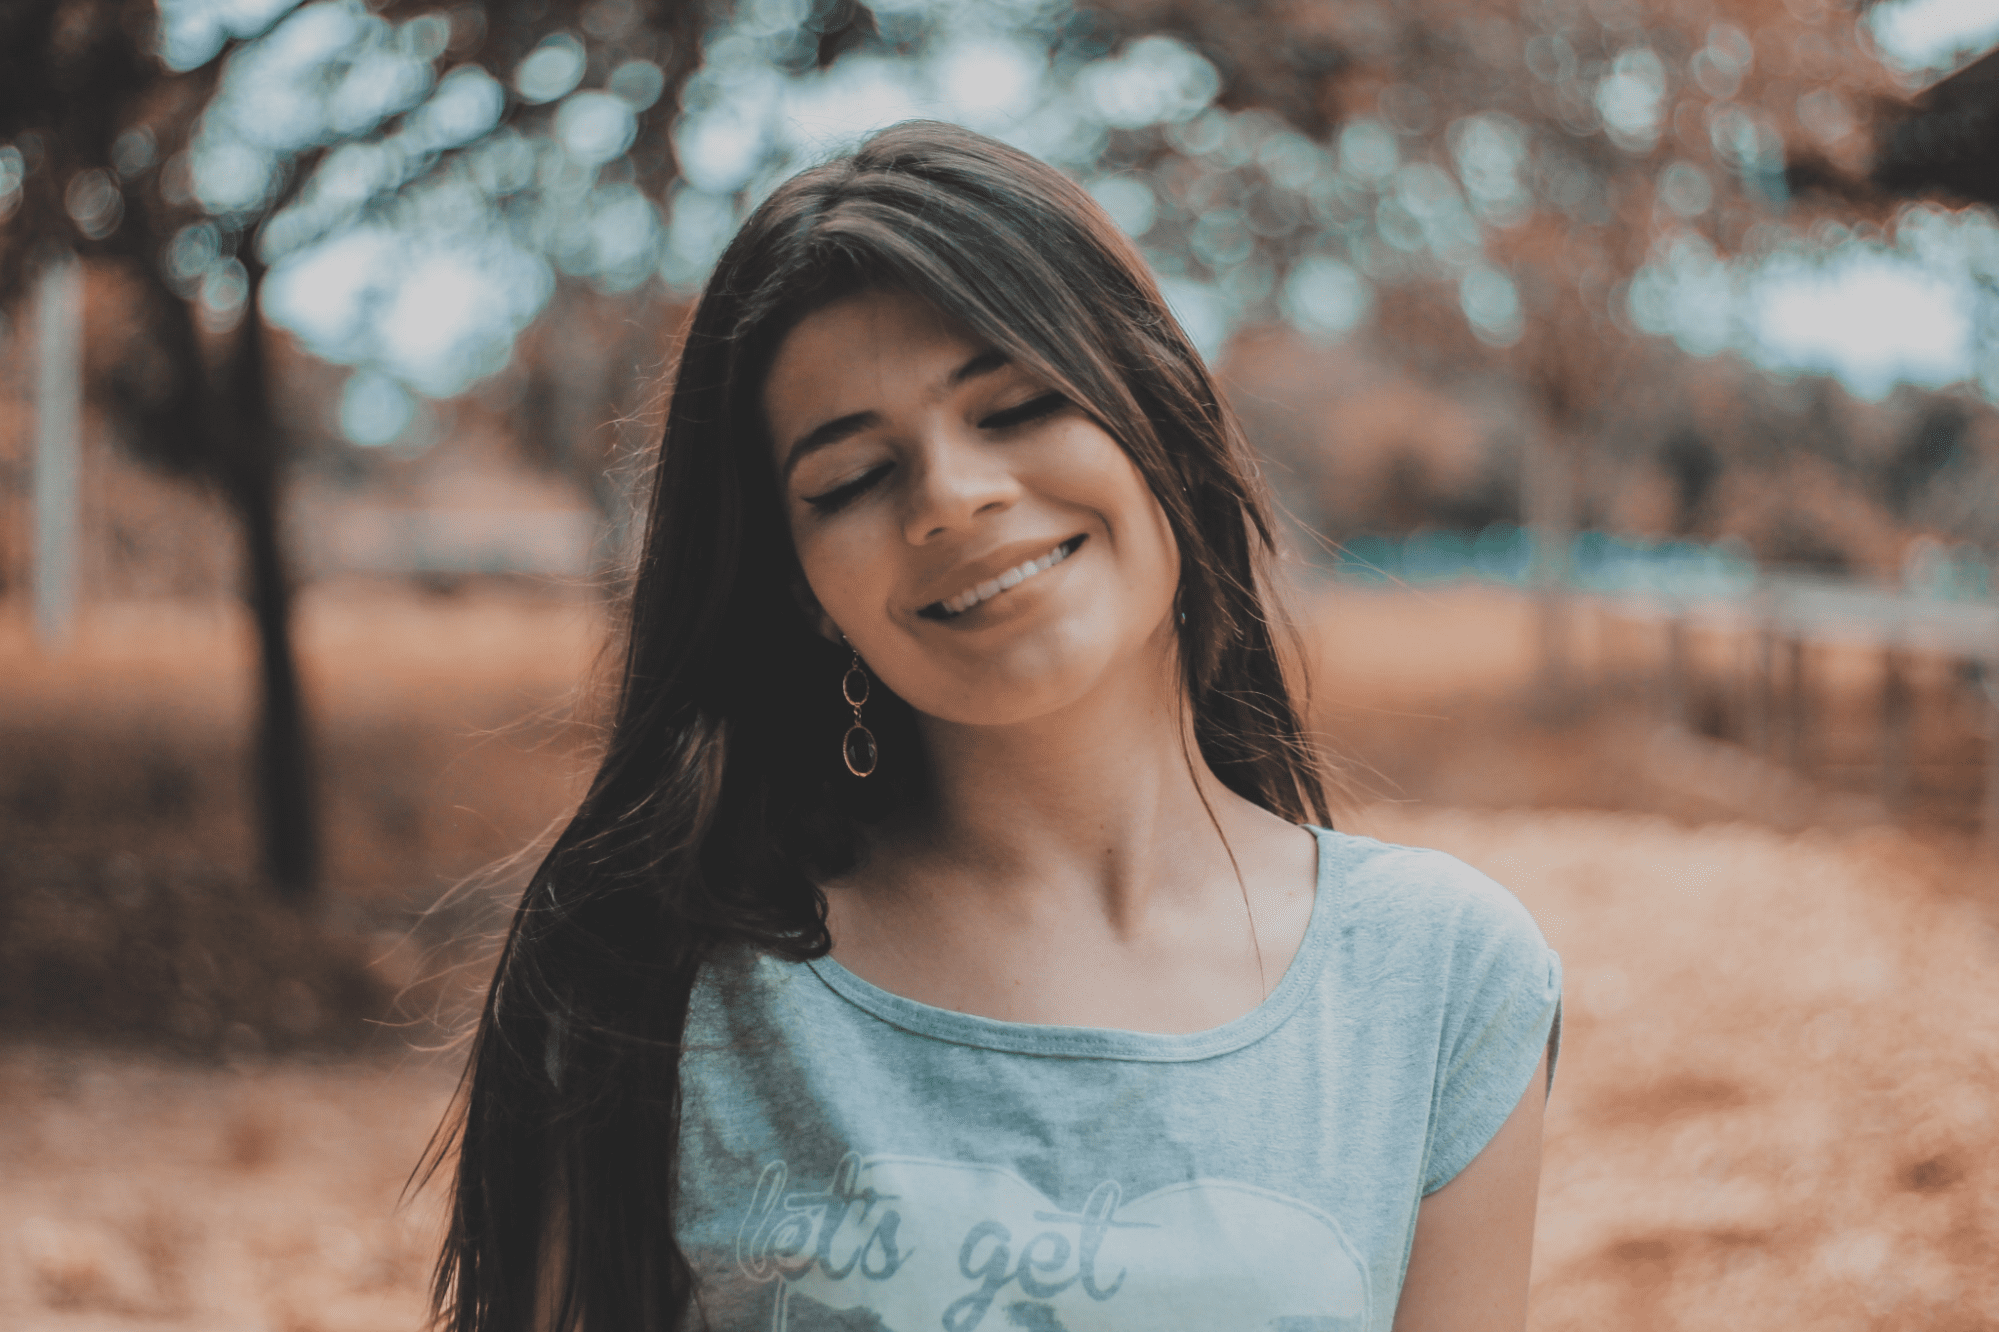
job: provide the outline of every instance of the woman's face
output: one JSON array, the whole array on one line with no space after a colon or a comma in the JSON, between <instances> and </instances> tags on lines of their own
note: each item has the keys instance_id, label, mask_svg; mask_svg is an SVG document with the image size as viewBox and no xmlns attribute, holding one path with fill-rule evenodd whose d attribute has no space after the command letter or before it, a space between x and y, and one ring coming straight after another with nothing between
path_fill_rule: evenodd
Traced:
<instances>
[{"instance_id":1,"label":"woman's face","mask_svg":"<svg viewBox=\"0 0 1999 1333\"><path fill-rule=\"evenodd\" d=\"M1103 429L1028 371L958 328L920 298L873 290L840 301L807 316L780 344L763 397L783 502L822 634L845 637L886 684L924 715L965 724L1000 725L1045 715L1170 658L1179 560L1167 519L1128 456Z\"/></svg>"}]
</instances>

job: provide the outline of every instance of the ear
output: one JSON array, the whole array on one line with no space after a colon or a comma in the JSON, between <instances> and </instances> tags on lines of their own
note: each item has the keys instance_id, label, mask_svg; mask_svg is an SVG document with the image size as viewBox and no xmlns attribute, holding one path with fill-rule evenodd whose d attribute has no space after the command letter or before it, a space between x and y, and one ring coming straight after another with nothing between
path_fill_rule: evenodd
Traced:
<instances>
[{"instance_id":1,"label":"ear","mask_svg":"<svg viewBox=\"0 0 1999 1333\"><path fill-rule=\"evenodd\" d=\"M813 630L828 641L837 645L845 645L845 639L838 627L825 612L801 573L793 578L790 588L795 603Z\"/></svg>"}]
</instances>

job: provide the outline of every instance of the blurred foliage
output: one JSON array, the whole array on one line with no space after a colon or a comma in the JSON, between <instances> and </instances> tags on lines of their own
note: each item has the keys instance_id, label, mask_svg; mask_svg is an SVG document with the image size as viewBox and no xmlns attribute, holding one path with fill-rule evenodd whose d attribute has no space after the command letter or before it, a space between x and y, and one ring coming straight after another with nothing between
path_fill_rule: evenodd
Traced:
<instances>
[{"instance_id":1,"label":"blurred foliage","mask_svg":"<svg viewBox=\"0 0 1999 1333\"><path fill-rule=\"evenodd\" d=\"M78 860L50 851L34 854L12 849L0 854L0 1028L44 1037L110 1036L194 1054L247 1058L273 1051L358 1047L389 1007L387 988L369 971L363 945L270 898L257 882L206 863L145 861L129 853Z\"/></svg>"},{"instance_id":2,"label":"blurred foliage","mask_svg":"<svg viewBox=\"0 0 1999 1333\"><path fill-rule=\"evenodd\" d=\"M1856 204L1887 216L1864 182L1874 100L1896 91L1891 74L1861 49L1851 15L1824 0L1734 5L1724 18L1699 0L1309 6L1131 3L1077 6L1062 0L745 0L731 7L610 1L365 7L356 0L169 0L149 30L145 6L20 4L10 51L52 53L51 79L20 77L0 128L13 141L0 195L32 216L7 230L84 245L113 243L131 210L168 285L225 327L252 297L252 268L272 268L267 310L321 356L381 372L358 380L351 432L366 442L405 416L397 385L445 398L497 370L564 277L620 293L659 279L682 292L696 287L744 210L777 180L880 123L911 114L955 119L1003 136L1083 176L1145 246L1187 324L1212 354L1236 327L1280 317L1320 338L1345 335L1397 290L1387 329L1430 355L1509 347L1553 421L1567 420L1603 377L1580 336L1629 333L1628 279L1663 247L1695 242L1725 254L1775 245L1774 217L1801 235L1826 196L1849 222ZM123 93L66 103L27 90L68 80ZM1425 302L1457 307L1456 331L1424 316Z\"/></svg>"},{"instance_id":3,"label":"blurred foliage","mask_svg":"<svg viewBox=\"0 0 1999 1333\"><path fill-rule=\"evenodd\" d=\"M1635 363L1624 351L1638 334L1672 335L1688 353L1797 354L1754 317L1771 255L1795 255L1797 270L1846 240L1895 248L1893 202L1869 185L1870 126L1901 89L1840 0L1531 0L1527 3L1184 4L1150 0L745 0L733 5L607 0L364 6L357 0L167 0L154 19L144 4L49 0L16 5L8 49L23 63L1 116L0 212L19 208L0 272L18 274L34 239L120 251L145 262L212 327L228 328L252 300L320 356L355 367L340 414L350 439L380 444L409 425L419 395L448 398L500 370L564 281L610 293L695 290L745 210L782 177L894 118L930 114L996 133L1080 175L1141 242L1197 342L1216 356L1235 330L1279 319L1323 341L1372 325L1416 365L1490 363L1519 381L1552 432L1589 430ZM1999 230L1943 240L1926 213L1908 255L1968 254L1966 276L1991 287Z\"/></svg>"},{"instance_id":4,"label":"blurred foliage","mask_svg":"<svg viewBox=\"0 0 1999 1333\"><path fill-rule=\"evenodd\" d=\"M1999 385L1999 229L1985 211L1906 206L1881 190L1876 128L1909 125L1903 73L1876 58L1876 22L1838 0L1418 0L1406 4L1067 0L529 0L364 4L359 0L22 0L7 11L0 134L0 294L53 245L125 268L142 329L106 383L143 453L188 467L277 450L276 423L257 419L254 337L228 338L250 308L347 374L332 414L346 442L419 448L439 431L430 404L478 388L534 462L568 471L615 525L625 514L609 465L640 436L601 423L641 413L673 308L696 290L741 218L778 180L895 118L937 116L995 133L1075 173L1140 244L1195 341L1216 358L1241 335L1282 327L1332 358L1358 350L1477 409L1486 462L1471 490L1385 479L1352 506L1306 504L1334 530L1522 519L1563 528L1589 519L1594 471L1625 477L1631 449L1679 495L1666 530L1717 532L1730 470L1776 452L1786 468L1822 466L1887 524L1939 522L1933 480L1990 463L1978 432L1913 483L1842 439L1884 430L1837 392L1788 385L1797 375L1834 376L1872 400L1899 383ZM1896 316L1905 346L1862 367L1838 343L1841 301L1858 292ZM1742 419L1685 406L1731 376ZM1805 552L1771 521L1743 530L1762 555ZM1330 475L1339 443L1318 435L1288 461ZM1848 535L1840 562L1864 566L1880 540ZM1768 381L1697 365L1717 358L1769 371ZM1958 514L1943 529L1984 541L1974 515ZM235 378L216 378L217 349L237 349Z\"/></svg>"}]
</instances>

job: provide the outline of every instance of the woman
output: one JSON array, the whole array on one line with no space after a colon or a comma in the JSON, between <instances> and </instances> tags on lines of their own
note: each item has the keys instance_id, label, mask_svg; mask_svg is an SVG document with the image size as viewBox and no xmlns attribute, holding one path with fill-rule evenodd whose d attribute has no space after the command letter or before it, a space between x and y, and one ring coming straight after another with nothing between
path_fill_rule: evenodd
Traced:
<instances>
[{"instance_id":1,"label":"woman","mask_svg":"<svg viewBox=\"0 0 1999 1333\"><path fill-rule=\"evenodd\" d=\"M917 122L788 182L755 211L724 255L694 315L676 377L630 615L622 693L602 765L582 805L524 892L471 1055L437 1318L458 1327L1197 1328L1520 1325L1559 965L1507 893L1450 858L1331 833L1324 796L1267 613L1268 511L1238 429L1132 247L1079 188L1051 168L970 131Z\"/></svg>"}]
</instances>

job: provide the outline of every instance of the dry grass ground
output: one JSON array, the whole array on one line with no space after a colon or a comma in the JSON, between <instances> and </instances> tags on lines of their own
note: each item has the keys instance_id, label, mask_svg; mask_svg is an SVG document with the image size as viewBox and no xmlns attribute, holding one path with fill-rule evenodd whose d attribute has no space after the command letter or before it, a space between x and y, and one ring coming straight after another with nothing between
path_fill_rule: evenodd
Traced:
<instances>
[{"instance_id":1,"label":"dry grass ground","mask_svg":"<svg viewBox=\"0 0 1999 1333\"><path fill-rule=\"evenodd\" d=\"M374 1059L217 1066L73 1048L29 1047L6 1052L0 1068L0 1325L37 1329L410 1329L422 1324L426 1280L439 1237L434 1197L397 1207L400 1190L450 1095L450 1077L433 1068Z\"/></svg>"},{"instance_id":2,"label":"dry grass ground","mask_svg":"<svg viewBox=\"0 0 1999 1333\"><path fill-rule=\"evenodd\" d=\"M1344 828L1455 852L1516 890L1565 959L1568 982L1564 1053L1550 1115L1533 1306L1536 1327L1972 1327L1999 1324L1999 1025L1999 868L1947 820L1903 826L1823 774L1788 775L1732 744L1659 730L1640 689L1606 687L1557 726L1530 720L1517 702L1532 659L1528 618L1507 598L1456 595L1332 598L1313 609L1322 662L1320 723L1353 759L1360 800ZM0 1323L13 1327L413 1327L435 1235L434 1199L397 1209L399 1191L450 1091L446 1067L402 1053L396 1032L336 1056L304 1030L286 1045L249 997L231 1025L143 1040L108 1011L60 1036L8 1009L16 1041L0 1058ZM573 792L583 740L560 720L595 629L585 606L476 595L451 600L323 598L306 603L301 639L323 739L336 918L385 992L413 976L413 949L390 946L446 884L530 836ZM60 669L0 633L0 726L0 885L9 899L56 902L73 932L115 916L160 859L243 878L240 646L232 620L148 612L85 640ZM1636 680L1643 644L1600 625L1587 630L1590 681ZM189 775L162 806L133 772L149 764Z\"/></svg>"},{"instance_id":3,"label":"dry grass ground","mask_svg":"<svg viewBox=\"0 0 1999 1333\"><path fill-rule=\"evenodd\" d=\"M1371 834L1454 852L1515 889L1566 962L1564 1049L1549 1114L1532 1322L1545 1328L1977 1328L1999 1319L1999 948L1990 879L1892 829L1790 835L1743 823L1688 829L1656 817L1617 813L1370 809L1356 822Z\"/></svg>"}]
</instances>

